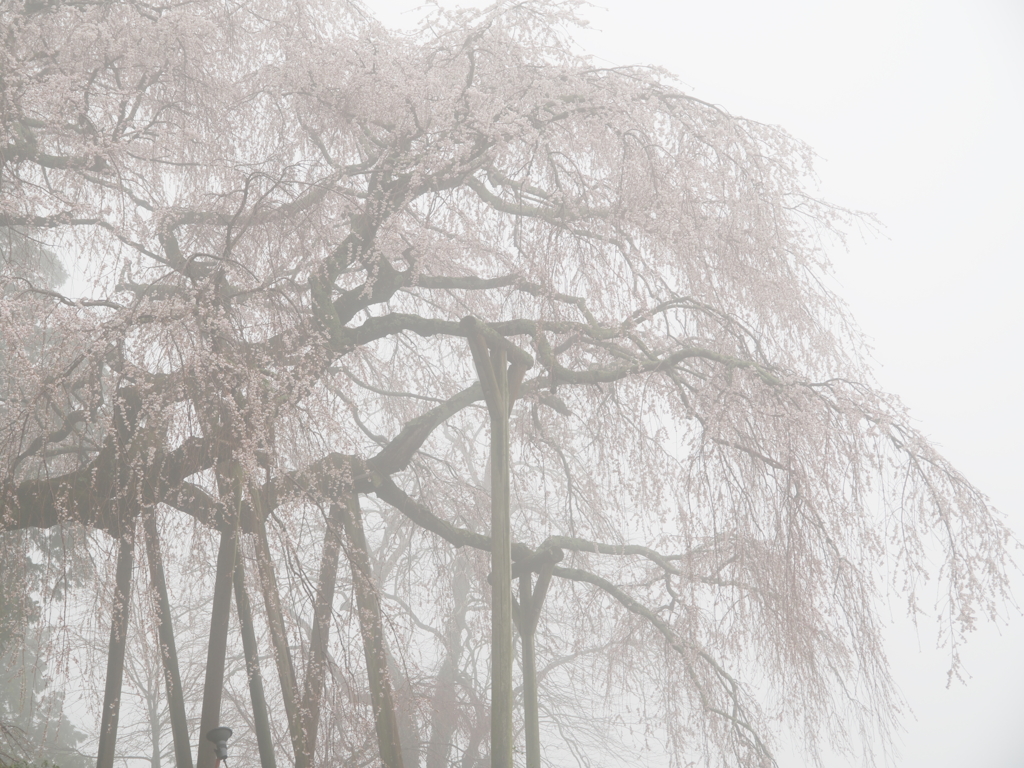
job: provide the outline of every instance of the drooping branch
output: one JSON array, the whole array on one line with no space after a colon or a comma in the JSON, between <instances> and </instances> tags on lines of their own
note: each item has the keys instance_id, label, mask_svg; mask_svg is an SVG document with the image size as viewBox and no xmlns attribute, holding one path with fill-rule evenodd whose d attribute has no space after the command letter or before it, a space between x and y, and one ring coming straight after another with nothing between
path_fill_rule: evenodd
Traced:
<instances>
[{"instance_id":1,"label":"drooping branch","mask_svg":"<svg viewBox=\"0 0 1024 768\"><path fill-rule=\"evenodd\" d=\"M405 469L415 454L437 426L469 405L484 398L484 392L479 383L475 384L453 396L443 403L407 423L396 437L383 447L380 452L366 462L374 470L382 474L390 475Z\"/></svg>"},{"instance_id":2,"label":"drooping branch","mask_svg":"<svg viewBox=\"0 0 1024 768\"><path fill-rule=\"evenodd\" d=\"M575 537L549 536L535 550L520 542L512 542L513 575L517 577L526 572L540 573L546 563L562 560L561 549L574 551L626 556L643 556L658 564L670 573L679 574L681 570L671 564L671 560L682 559L683 555L668 556L641 545L601 543ZM395 484L390 477L375 477L373 481L372 493L399 511L418 526L435 534L456 547L468 546L483 551L491 551L491 538L454 525L438 517L426 506L416 501Z\"/></svg>"},{"instance_id":3,"label":"drooping branch","mask_svg":"<svg viewBox=\"0 0 1024 768\"><path fill-rule=\"evenodd\" d=\"M676 651L683 661L687 674L699 692L702 704L708 712L720 716L731 723L738 738L752 746L758 755L773 762L772 753L764 742L745 704L741 686L707 650L699 647L692 647L681 641L668 623L649 608L603 577L581 569L557 567L553 568L553 575L567 580L588 583L597 587L613 598L628 611L643 618L661 634L672 649ZM695 657L709 667L728 700L729 712L713 701L688 660Z\"/></svg>"},{"instance_id":4,"label":"drooping branch","mask_svg":"<svg viewBox=\"0 0 1024 768\"><path fill-rule=\"evenodd\" d=\"M547 542L536 550L515 541L511 547L517 563L533 563L542 575L549 567L552 575L563 579L589 583L603 590L625 608L649 622L684 660L696 656L710 667L730 702L733 712L723 710L704 694L702 700L707 711L720 716L731 722L742 739L750 742L758 753L770 759L771 754L753 723L741 698L742 691L736 680L704 649L686 647L668 624L652 610L606 579L588 571L554 566L552 560L556 548ZM397 509L418 525L434 533L457 547L467 546L490 552L492 545L491 538L453 525L437 517L425 506L414 501L387 477L378 484L374 494ZM551 537L584 551L595 551L610 554L648 554L640 551L630 552L625 550L626 545L610 545L565 537ZM700 691L705 689L691 668L687 673ZM657 555L658 559L665 560L665 556Z\"/></svg>"},{"instance_id":5,"label":"drooping branch","mask_svg":"<svg viewBox=\"0 0 1024 768\"><path fill-rule=\"evenodd\" d=\"M762 363L702 347L686 345L653 357L639 354L630 355L627 361L614 364L577 369L568 368L560 364L546 337L550 333L582 333L601 343L611 338L626 336L626 329L563 321L539 323L535 321L520 320L504 321L487 324L477 322L475 326L399 313L390 313L384 316L367 319L361 326L344 330L348 335L347 343L353 347L392 335L409 331L423 337L439 335L468 337L469 333L484 333L489 345L500 339L507 348L515 348L506 337L520 335L530 336L534 341L539 361L561 384L590 385L616 382L640 374L673 370L685 361L699 359L721 364L730 369L750 370L770 386L783 384L777 372ZM534 362L528 355L522 362L528 369Z\"/></svg>"},{"instance_id":6,"label":"drooping branch","mask_svg":"<svg viewBox=\"0 0 1024 768\"><path fill-rule=\"evenodd\" d=\"M420 527L433 533L457 547L469 546L487 552L491 551L491 538L454 525L436 516L424 505L417 502L396 485L390 477L377 478L372 490L374 494L400 512ZM513 556L519 554L521 559L526 557L533 552L524 545L513 544Z\"/></svg>"}]
</instances>

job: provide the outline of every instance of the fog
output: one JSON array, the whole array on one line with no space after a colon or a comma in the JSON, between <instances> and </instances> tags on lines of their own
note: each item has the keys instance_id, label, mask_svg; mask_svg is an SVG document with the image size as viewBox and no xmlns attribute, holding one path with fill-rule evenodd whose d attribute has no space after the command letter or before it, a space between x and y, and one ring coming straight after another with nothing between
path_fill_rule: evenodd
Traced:
<instances>
[{"instance_id":1,"label":"fog","mask_svg":"<svg viewBox=\"0 0 1024 768\"><path fill-rule=\"evenodd\" d=\"M205 1L170 12L0 8L10 25L4 117L0 443L4 469L1 724L10 725L0 755L76 766L216 765L202 734L220 723L235 729L228 765L385 765L389 767L715 764L843 767L871 760L904 768L1024 765L1024 620L1003 591L1004 533L1024 536L1021 279L1024 248L1024 10L1012 3L867 2L843 9L810 2L693 4L618 0L576 10L590 28L563 26L569 6L508 4L478 28L473 17L438 19L417 39L380 35L355 5L247 3L237 15ZM433 7L375 0L365 7L391 29L413 30ZM179 660L168 662L168 639L160 600L169 601ZM181 700L169 702L164 680L174 666ZM125 604L126 649L112 627ZM1008 579L1019 600L1024 580L1012 567ZM61 284L53 253L73 276Z\"/></svg>"}]
</instances>

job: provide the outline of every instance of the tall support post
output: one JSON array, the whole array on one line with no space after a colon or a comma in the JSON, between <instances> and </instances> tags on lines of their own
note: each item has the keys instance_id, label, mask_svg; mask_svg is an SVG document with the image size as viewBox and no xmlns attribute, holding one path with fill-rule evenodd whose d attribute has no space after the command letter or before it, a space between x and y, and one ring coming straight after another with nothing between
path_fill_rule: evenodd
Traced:
<instances>
[{"instance_id":1,"label":"tall support post","mask_svg":"<svg viewBox=\"0 0 1024 768\"><path fill-rule=\"evenodd\" d=\"M507 362L505 350L491 350L490 363L495 373L496 393L496 406L491 415L491 489L492 511L491 522L492 550L492 708L491 746L492 768L512 768L513 736L513 692L512 675L514 656L512 612L509 443Z\"/></svg>"},{"instance_id":2,"label":"tall support post","mask_svg":"<svg viewBox=\"0 0 1024 768\"><path fill-rule=\"evenodd\" d=\"M97 758L97 768L112 768L116 741L120 707L131 593L132 574L134 555L134 533L131 520L119 540L115 579L115 593L108 650L106 679Z\"/></svg>"},{"instance_id":3,"label":"tall support post","mask_svg":"<svg viewBox=\"0 0 1024 768\"><path fill-rule=\"evenodd\" d=\"M232 585L237 545L237 529L232 525L222 532L217 562L203 701L197 762L197 768L216 768L218 762L214 744L203 737L211 730L219 726L224 677L227 637L230 614Z\"/></svg>"},{"instance_id":4,"label":"tall support post","mask_svg":"<svg viewBox=\"0 0 1024 768\"><path fill-rule=\"evenodd\" d=\"M466 317L460 325L467 336L488 409L490 421L492 576L491 737L491 768L512 768L513 739L513 695L512 674L514 655L512 605L512 569L510 520L509 415L525 370L533 364L532 358L474 318ZM510 352L514 356L511 370L508 365Z\"/></svg>"},{"instance_id":5,"label":"tall support post","mask_svg":"<svg viewBox=\"0 0 1024 768\"><path fill-rule=\"evenodd\" d=\"M539 708L537 682L535 642L535 630L529 626L534 607L532 591L532 572L527 572L519 578L519 598L521 609L520 631L523 677L523 695L524 725L526 748L526 768L540 768L539 727Z\"/></svg>"},{"instance_id":6,"label":"tall support post","mask_svg":"<svg viewBox=\"0 0 1024 768\"><path fill-rule=\"evenodd\" d=\"M260 758L261 768L277 768L267 706L260 668L258 650L251 608L245 585L245 578L242 557L237 557L233 576L236 608L238 615L250 692L254 725Z\"/></svg>"},{"instance_id":7,"label":"tall support post","mask_svg":"<svg viewBox=\"0 0 1024 768\"><path fill-rule=\"evenodd\" d=\"M536 586L534 588L532 572L528 570L519 577L520 620L519 625L522 650L524 724L526 747L526 768L540 768L539 705L535 639L541 609L551 580L554 564L562 559L563 551L552 547L541 564Z\"/></svg>"},{"instance_id":8,"label":"tall support post","mask_svg":"<svg viewBox=\"0 0 1024 768\"><path fill-rule=\"evenodd\" d=\"M154 510L150 509L143 516L144 536L151 583L156 593L158 602L158 631L169 711L176 764L177 768L192 768L193 764L186 716L167 588Z\"/></svg>"},{"instance_id":9,"label":"tall support post","mask_svg":"<svg viewBox=\"0 0 1024 768\"><path fill-rule=\"evenodd\" d=\"M304 750L302 731L299 715L299 696L295 670L287 637L280 597L263 514L258 512L254 523L257 539L256 561L260 588L263 596L270 637L274 650L274 658L277 669L294 756L300 754Z\"/></svg>"},{"instance_id":10,"label":"tall support post","mask_svg":"<svg viewBox=\"0 0 1024 768\"><path fill-rule=\"evenodd\" d=\"M343 510L344 529L348 543L348 555L352 572L360 629L362 637L381 763L386 768L403 768L402 746L398 726L390 677L388 673L379 595L375 585L357 493L353 492L349 506Z\"/></svg>"},{"instance_id":11,"label":"tall support post","mask_svg":"<svg viewBox=\"0 0 1024 768\"><path fill-rule=\"evenodd\" d=\"M320 713L320 706L327 669L327 650L343 525L342 520L344 508L333 503L326 524L310 640L310 653L303 681L303 693L299 714L302 742L295 756L295 768L311 768L315 751Z\"/></svg>"}]
</instances>

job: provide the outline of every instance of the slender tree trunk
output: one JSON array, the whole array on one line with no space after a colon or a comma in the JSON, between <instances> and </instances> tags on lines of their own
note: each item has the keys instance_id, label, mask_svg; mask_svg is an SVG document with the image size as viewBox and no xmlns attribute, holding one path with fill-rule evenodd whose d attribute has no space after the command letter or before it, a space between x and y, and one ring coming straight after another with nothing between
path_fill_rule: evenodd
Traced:
<instances>
[{"instance_id":1,"label":"slender tree trunk","mask_svg":"<svg viewBox=\"0 0 1024 768\"><path fill-rule=\"evenodd\" d=\"M274 651L274 658L277 669L294 756L298 756L304 750L302 728L299 718L299 704L298 687L291 653L287 637L275 572L263 516L257 511L257 518L254 522L258 545L256 558L259 582L264 601L269 631Z\"/></svg>"},{"instance_id":2,"label":"slender tree trunk","mask_svg":"<svg viewBox=\"0 0 1024 768\"><path fill-rule=\"evenodd\" d=\"M302 703L299 714L302 740L301 749L296 752L295 768L310 768L315 751L321 702L326 672L326 657L343 525L344 507L332 503L326 525L310 641L310 654L303 683Z\"/></svg>"},{"instance_id":3,"label":"slender tree trunk","mask_svg":"<svg viewBox=\"0 0 1024 768\"><path fill-rule=\"evenodd\" d=\"M241 632L252 705L254 724L262 768L276 768L276 763L267 706L258 657L258 649L250 604L245 585L244 571L241 556L236 563L234 574L234 583L236 604Z\"/></svg>"},{"instance_id":4,"label":"slender tree trunk","mask_svg":"<svg viewBox=\"0 0 1024 768\"><path fill-rule=\"evenodd\" d=\"M447 768L452 745L452 738L455 732L457 723L456 700L456 660L450 647L436 678L436 688L431 704L431 720L430 735L426 755L426 768Z\"/></svg>"},{"instance_id":5,"label":"slender tree trunk","mask_svg":"<svg viewBox=\"0 0 1024 768\"><path fill-rule=\"evenodd\" d=\"M157 594L158 602L158 631L175 755L176 768L193 768L186 716L167 588L162 562L162 557L154 512L150 510L143 517L145 541L151 582Z\"/></svg>"},{"instance_id":6,"label":"slender tree trunk","mask_svg":"<svg viewBox=\"0 0 1024 768\"><path fill-rule=\"evenodd\" d=\"M151 749L150 768L161 768L161 755L160 738L161 730L159 692L159 682L152 686L147 688L147 708L151 737ZM149 682L154 682L150 677Z\"/></svg>"},{"instance_id":7,"label":"slender tree trunk","mask_svg":"<svg viewBox=\"0 0 1024 768\"><path fill-rule=\"evenodd\" d=\"M456 680L461 658L461 637L465 622L469 582L462 571L466 566L465 561L456 561L452 566L460 569L453 579L453 611L446 630L446 655L437 677L436 687L431 704L431 726L426 758L426 768L449 768L453 739L457 724L456 697Z\"/></svg>"},{"instance_id":8,"label":"slender tree trunk","mask_svg":"<svg viewBox=\"0 0 1024 768\"><path fill-rule=\"evenodd\" d=\"M345 533L349 544L348 553L356 596L357 612L363 642L381 762L387 768L403 768L403 759L391 681L388 672L379 597L374 581L357 494L353 493L348 507L342 509Z\"/></svg>"},{"instance_id":9,"label":"slender tree trunk","mask_svg":"<svg viewBox=\"0 0 1024 768\"><path fill-rule=\"evenodd\" d=\"M486 734L486 724L472 730L470 734L466 750L465 750L459 763L460 768L474 768L485 764L486 757L479 756L480 747Z\"/></svg>"},{"instance_id":10,"label":"slender tree trunk","mask_svg":"<svg viewBox=\"0 0 1024 768\"><path fill-rule=\"evenodd\" d=\"M215 768L217 761L214 744L205 738L207 733L220 725L220 712L223 688L228 627L230 615L232 585L237 546L237 530L233 527L221 533L214 590L201 722L198 738L197 768Z\"/></svg>"},{"instance_id":11,"label":"slender tree trunk","mask_svg":"<svg viewBox=\"0 0 1024 768\"><path fill-rule=\"evenodd\" d=\"M112 768L113 764L119 717L130 604L134 547L134 534L130 523L119 541L115 580L115 598L112 612L105 689L98 749L97 768Z\"/></svg>"},{"instance_id":12,"label":"slender tree trunk","mask_svg":"<svg viewBox=\"0 0 1024 768\"><path fill-rule=\"evenodd\" d=\"M461 652L462 630L465 625L465 582L457 577L454 581L453 589L455 600L455 607L445 633L444 661L437 675L437 682L430 704L430 740L427 744L427 768L449 768L453 737L458 721L458 714L456 710L456 679L458 675Z\"/></svg>"}]
</instances>

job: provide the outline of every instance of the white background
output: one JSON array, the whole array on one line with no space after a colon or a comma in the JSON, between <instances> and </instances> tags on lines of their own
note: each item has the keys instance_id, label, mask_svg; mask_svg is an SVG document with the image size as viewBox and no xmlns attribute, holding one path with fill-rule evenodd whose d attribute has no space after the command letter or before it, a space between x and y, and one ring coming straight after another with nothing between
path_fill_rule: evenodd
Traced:
<instances>
[{"instance_id":1,"label":"white background","mask_svg":"<svg viewBox=\"0 0 1024 768\"><path fill-rule=\"evenodd\" d=\"M689 92L741 116L781 125L818 151L822 194L830 201L877 214L886 228L880 236L851 240L849 253L835 252L836 285L874 346L876 374L883 387L900 395L921 427L1009 519L1018 536L1024 538L1024 403L1024 301L1024 2L1020 0L728 0L689 2L608 0L583 12L593 27L578 38L585 49L610 64L658 64L673 72ZM924 623L917 632L894 600L888 655L911 710L895 764L904 768L1024 768L1024 619L1011 607L1001 627L982 625L962 654L970 680L946 687L949 650L936 649L934 628ZM368 7L389 26L413 25L415 1L373 0ZM782 768L805 764L798 755L782 755ZM842 759L828 758L828 768L847 765ZM1019 599L1024 599L1024 579L1017 579Z\"/></svg>"}]
</instances>

